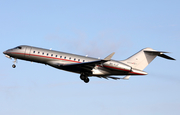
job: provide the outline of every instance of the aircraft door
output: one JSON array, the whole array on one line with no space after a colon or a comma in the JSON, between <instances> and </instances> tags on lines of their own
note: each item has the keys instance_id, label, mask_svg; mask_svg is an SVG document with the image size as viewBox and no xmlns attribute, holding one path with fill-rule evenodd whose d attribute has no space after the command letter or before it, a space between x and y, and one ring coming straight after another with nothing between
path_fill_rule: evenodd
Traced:
<instances>
[{"instance_id":1,"label":"aircraft door","mask_svg":"<svg viewBox=\"0 0 180 115\"><path fill-rule=\"evenodd\" d=\"M25 58L29 59L30 57L30 52L32 48L33 47L26 47L25 52L24 54Z\"/></svg>"}]
</instances>

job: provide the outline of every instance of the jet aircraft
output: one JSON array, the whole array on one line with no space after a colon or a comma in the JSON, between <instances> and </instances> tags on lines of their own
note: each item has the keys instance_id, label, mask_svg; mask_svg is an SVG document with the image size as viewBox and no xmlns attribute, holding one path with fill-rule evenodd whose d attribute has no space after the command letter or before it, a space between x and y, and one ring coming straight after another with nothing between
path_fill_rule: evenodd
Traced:
<instances>
[{"instance_id":1,"label":"jet aircraft","mask_svg":"<svg viewBox=\"0 0 180 115\"><path fill-rule=\"evenodd\" d=\"M157 51L151 48L145 48L140 51L132 56L128 58L125 60L120 61L111 59L112 57L115 53L114 52L103 59L99 59L90 57L77 55L68 53L41 48L30 46L25 45L21 45L11 49L4 51L5 56L11 59L14 58L14 63L12 66L14 69L16 66L16 60L19 59L28 61L35 62L51 66L55 68L59 69L80 74L80 79L87 83L89 82L89 77L96 76L94 77L104 78L108 79L109 78L117 80L122 78L116 77L111 77L114 75L126 75L126 76L121 79L127 79L132 75L146 75L148 74L144 71L143 71L148 64L157 56L172 60L176 60L175 59L164 54L165 53L169 53L167 52Z\"/></svg>"}]
</instances>

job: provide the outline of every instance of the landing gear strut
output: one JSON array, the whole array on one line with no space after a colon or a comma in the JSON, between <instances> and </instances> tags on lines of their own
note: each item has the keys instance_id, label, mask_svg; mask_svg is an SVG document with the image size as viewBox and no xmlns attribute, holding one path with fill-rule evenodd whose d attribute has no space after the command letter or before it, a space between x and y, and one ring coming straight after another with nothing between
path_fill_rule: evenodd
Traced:
<instances>
[{"instance_id":1,"label":"landing gear strut","mask_svg":"<svg viewBox=\"0 0 180 115\"><path fill-rule=\"evenodd\" d=\"M90 82L89 81L89 79L87 75L81 74L80 77L80 79L84 81L86 83Z\"/></svg>"},{"instance_id":2,"label":"landing gear strut","mask_svg":"<svg viewBox=\"0 0 180 115\"><path fill-rule=\"evenodd\" d=\"M15 57L13 62L15 63L11 66L14 68L16 67L16 65L17 59Z\"/></svg>"}]
</instances>

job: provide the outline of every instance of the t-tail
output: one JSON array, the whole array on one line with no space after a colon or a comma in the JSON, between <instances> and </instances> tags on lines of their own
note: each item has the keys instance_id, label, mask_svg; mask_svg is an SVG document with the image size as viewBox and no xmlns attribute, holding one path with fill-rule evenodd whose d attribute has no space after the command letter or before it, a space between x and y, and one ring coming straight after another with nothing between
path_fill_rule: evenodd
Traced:
<instances>
[{"instance_id":1,"label":"t-tail","mask_svg":"<svg viewBox=\"0 0 180 115\"><path fill-rule=\"evenodd\" d=\"M146 65L149 65L154 58L155 60L155 57L159 56L163 58L171 60L175 60L175 59L164 54L164 53L168 53L169 52L157 51L151 48L146 48L144 49L143 49L137 53L125 60L121 61L121 62L126 64L132 67L132 69L137 69L142 71L143 70L148 66ZM127 75L125 78L126 80ZM128 77L129 79L129 76Z\"/></svg>"}]
</instances>

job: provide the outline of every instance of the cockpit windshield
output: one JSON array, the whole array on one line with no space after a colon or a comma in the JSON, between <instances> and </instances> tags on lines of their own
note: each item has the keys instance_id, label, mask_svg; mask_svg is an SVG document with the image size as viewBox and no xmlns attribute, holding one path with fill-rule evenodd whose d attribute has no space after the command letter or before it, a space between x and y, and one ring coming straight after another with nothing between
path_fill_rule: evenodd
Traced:
<instances>
[{"instance_id":1,"label":"cockpit windshield","mask_svg":"<svg viewBox=\"0 0 180 115\"><path fill-rule=\"evenodd\" d=\"M13 48L15 49L22 49L22 47L18 46L18 47Z\"/></svg>"}]
</instances>

